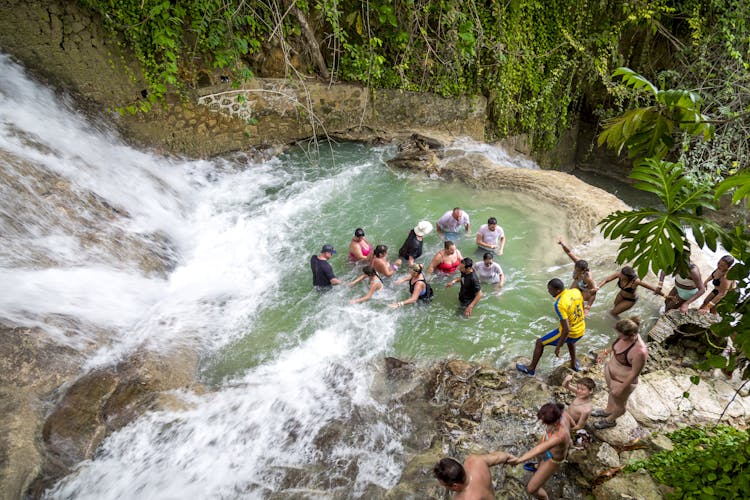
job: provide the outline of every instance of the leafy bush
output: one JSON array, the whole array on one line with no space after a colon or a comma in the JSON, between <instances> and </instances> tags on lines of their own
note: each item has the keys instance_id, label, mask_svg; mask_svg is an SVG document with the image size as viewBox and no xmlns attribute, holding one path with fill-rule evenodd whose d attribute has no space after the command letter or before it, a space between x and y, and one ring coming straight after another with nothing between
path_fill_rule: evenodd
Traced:
<instances>
[{"instance_id":1,"label":"leafy bush","mask_svg":"<svg viewBox=\"0 0 750 500\"><path fill-rule=\"evenodd\" d=\"M644 468L659 482L675 489L666 497L680 499L723 499L746 498L750 487L750 436L749 432L722 425L711 429L689 426L666 435L675 443L674 451L663 451L655 454L647 460L636 462L628 466L624 471L629 472Z\"/></svg>"}]
</instances>

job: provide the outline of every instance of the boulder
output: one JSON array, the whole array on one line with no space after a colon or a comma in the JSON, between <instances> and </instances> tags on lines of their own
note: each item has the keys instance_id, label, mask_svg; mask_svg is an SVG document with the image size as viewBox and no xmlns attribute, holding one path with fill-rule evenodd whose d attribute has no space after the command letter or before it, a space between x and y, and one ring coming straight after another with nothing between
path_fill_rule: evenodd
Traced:
<instances>
[{"instance_id":1,"label":"boulder","mask_svg":"<svg viewBox=\"0 0 750 500\"><path fill-rule=\"evenodd\" d=\"M655 481L644 471L638 471L630 474L621 474L597 486L593 490L594 497L598 500L622 500L629 499L652 500L661 500L663 496Z\"/></svg>"}]
</instances>

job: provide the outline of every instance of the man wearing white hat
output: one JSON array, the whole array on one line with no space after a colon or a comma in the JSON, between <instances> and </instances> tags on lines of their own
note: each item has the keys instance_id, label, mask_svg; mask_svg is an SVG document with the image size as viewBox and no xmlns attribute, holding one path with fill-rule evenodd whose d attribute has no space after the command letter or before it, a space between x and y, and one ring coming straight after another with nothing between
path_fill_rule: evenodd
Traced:
<instances>
[{"instance_id":1,"label":"man wearing white hat","mask_svg":"<svg viewBox=\"0 0 750 500\"><path fill-rule=\"evenodd\" d=\"M410 230L409 234L406 240L399 250L399 256L411 265L422 255L423 247L423 237L431 232L433 228L431 223L427 221L420 221L414 228Z\"/></svg>"}]
</instances>

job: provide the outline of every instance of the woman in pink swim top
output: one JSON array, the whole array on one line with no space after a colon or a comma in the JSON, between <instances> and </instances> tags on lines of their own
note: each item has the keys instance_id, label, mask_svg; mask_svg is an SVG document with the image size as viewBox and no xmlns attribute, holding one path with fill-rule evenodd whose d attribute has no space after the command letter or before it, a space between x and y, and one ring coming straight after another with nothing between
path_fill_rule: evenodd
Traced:
<instances>
[{"instance_id":1,"label":"woman in pink swim top","mask_svg":"<svg viewBox=\"0 0 750 500\"><path fill-rule=\"evenodd\" d=\"M355 231L349 247L350 252L349 255L349 260L352 262L356 262L368 260L368 256L371 251L371 245L366 241L364 230L358 227Z\"/></svg>"},{"instance_id":2,"label":"woman in pink swim top","mask_svg":"<svg viewBox=\"0 0 750 500\"><path fill-rule=\"evenodd\" d=\"M435 270L438 270L447 274L452 274L457 270L463 258L460 251L456 247L454 242L450 240L446 240L444 243L444 249L439 251L433 258L427 271L428 276Z\"/></svg>"}]
</instances>

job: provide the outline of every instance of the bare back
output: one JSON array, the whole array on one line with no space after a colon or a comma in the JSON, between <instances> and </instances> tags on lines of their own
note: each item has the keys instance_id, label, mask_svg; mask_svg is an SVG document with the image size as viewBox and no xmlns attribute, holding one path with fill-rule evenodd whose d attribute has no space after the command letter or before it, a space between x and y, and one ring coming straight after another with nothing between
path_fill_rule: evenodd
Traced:
<instances>
[{"instance_id":1,"label":"bare back","mask_svg":"<svg viewBox=\"0 0 750 500\"><path fill-rule=\"evenodd\" d=\"M467 475L468 485L465 489L457 494L454 498L464 500L494 500L495 497L490 470L487 462L480 457L474 456L469 456L463 464Z\"/></svg>"}]
</instances>

